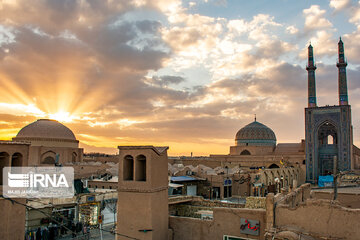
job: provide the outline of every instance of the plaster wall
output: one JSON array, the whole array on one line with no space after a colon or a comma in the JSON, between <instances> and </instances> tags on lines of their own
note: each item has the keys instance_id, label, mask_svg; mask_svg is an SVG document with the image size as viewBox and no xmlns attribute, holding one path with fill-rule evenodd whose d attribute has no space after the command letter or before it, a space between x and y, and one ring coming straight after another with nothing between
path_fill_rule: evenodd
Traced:
<instances>
[{"instance_id":1,"label":"plaster wall","mask_svg":"<svg viewBox=\"0 0 360 240\"><path fill-rule=\"evenodd\" d=\"M224 235L228 235L256 239L264 239L265 227L265 219L266 211L262 209L246 209L224 208L213 208L213 220L203 220L195 218L192 218L169 216L169 226L173 233L173 240L184 240L195 239L199 240L218 239L222 239ZM240 219L243 218L260 221L260 232L259 236L247 235L240 233Z\"/></svg>"},{"instance_id":2,"label":"plaster wall","mask_svg":"<svg viewBox=\"0 0 360 240\"><path fill-rule=\"evenodd\" d=\"M53 156L53 157L57 154L59 154L59 162L62 163L73 162L73 153L76 153L75 162L80 162L82 161L83 153L83 149L81 148L56 147L36 146L30 146L29 151L29 156L28 165L31 166L42 164L41 163L45 154L50 152Z\"/></svg>"},{"instance_id":3,"label":"plaster wall","mask_svg":"<svg viewBox=\"0 0 360 240\"><path fill-rule=\"evenodd\" d=\"M168 210L167 199L168 201L167 191L164 191L153 193L118 192L117 221L117 232L134 238L147 240L154 239L166 239L168 230L167 228L168 224ZM128 239L127 237L117 236L117 239ZM146 232L141 230L150 230Z\"/></svg>"},{"instance_id":4,"label":"plaster wall","mask_svg":"<svg viewBox=\"0 0 360 240\"><path fill-rule=\"evenodd\" d=\"M0 198L0 211L1 215L0 222L0 235L1 239L22 240L24 239L25 231L25 207L18 204L14 204L7 200ZM25 199L16 199L16 201L26 205ZM0 191L2 194L2 186Z\"/></svg>"},{"instance_id":5,"label":"plaster wall","mask_svg":"<svg viewBox=\"0 0 360 240\"><path fill-rule=\"evenodd\" d=\"M357 240L360 235L360 223L359 219L360 213L360 209L351 209L343 207L327 200L309 200L304 203L294 208L291 208L287 205L278 205L275 210L275 226L283 229L286 228L290 228L301 229L301 231L306 232L313 236L325 238L333 238L353 240Z\"/></svg>"},{"instance_id":6,"label":"plaster wall","mask_svg":"<svg viewBox=\"0 0 360 240\"><path fill-rule=\"evenodd\" d=\"M350 208L359 209L360 209L360 193L338 193L337 200L342 206ZM312 193L314 198L319 199L333 200L334 196L333 192L321 192L313 191L313 193Z\"/></svg>"},{"instance_id":7,"label":"plaster wall","mask_svg":"<svg viewBox=\"0 0 360 240\"><path fill-rule=\"evenodd\" d=\"M270 154L274 151L275 147L271 146L265 146L261 147L257 146L231 146L230 149L230 155L239 155L245 150L249 151L251 155L263 155Z\"/></svg>"}]
</instances>

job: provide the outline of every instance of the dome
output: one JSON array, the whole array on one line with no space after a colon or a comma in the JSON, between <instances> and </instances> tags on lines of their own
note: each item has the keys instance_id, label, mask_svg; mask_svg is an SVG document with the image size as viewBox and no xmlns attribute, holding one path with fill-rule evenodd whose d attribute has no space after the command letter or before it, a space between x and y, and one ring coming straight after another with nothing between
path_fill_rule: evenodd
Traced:
<instances>
[{"instance_id":1,"label":"dome","mask_svg":"<svg viewBox=\"0 0 360 240\"><path fill-rule=\"evenodd\" d=\"M54 140L65 141L78 142L75 137L74 133L67 127L55 120L45 119L40 119L26 126L20 130L14 140Z\"/></svg>"},{"instance_id":2,"label":"dome","mask_svg":"<svg viewBox=\"0 0 360 240\"><path fill-rule=\"evenodd\" d=\"M276 138L275 134L270 128L259 122L255 121L251 123L242 128L237 132L235 142L236 140L236 145L241 146L275 146L276 144Z\"/></svg>"}]
</instances>

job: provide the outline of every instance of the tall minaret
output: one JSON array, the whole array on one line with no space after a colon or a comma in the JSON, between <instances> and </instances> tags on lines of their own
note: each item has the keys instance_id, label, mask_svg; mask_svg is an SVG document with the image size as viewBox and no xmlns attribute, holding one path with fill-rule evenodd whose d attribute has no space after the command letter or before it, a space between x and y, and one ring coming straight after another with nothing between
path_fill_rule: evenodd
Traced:
<instances>
[{"instance_id":1,"label":"tall minaret","mask_svg":"<svg viewBox=\"0 0 360 240\"><path fill-rule=\"evenodd\" d=\"M338 55L339 55L337 64L338 70L338 78L339 98L339 105L348 105L347 83L346 70L347 63L345 59L343 41L342 43L341 37L338 44Z\"/></svg>"},{"instance_id":2,"label":"tall minaret","mask_svg":"<svg viewBox=\"0 0 360 240\"><path fill-rule=\"evenodd\" d=\"M316 97L316 92L315 75L316 65L314 64L313 49L311 42L308 48L308 64L306 68L306 69L308 72L308 107L315 107L317 106Z\"/></svg>"}]
</instances>

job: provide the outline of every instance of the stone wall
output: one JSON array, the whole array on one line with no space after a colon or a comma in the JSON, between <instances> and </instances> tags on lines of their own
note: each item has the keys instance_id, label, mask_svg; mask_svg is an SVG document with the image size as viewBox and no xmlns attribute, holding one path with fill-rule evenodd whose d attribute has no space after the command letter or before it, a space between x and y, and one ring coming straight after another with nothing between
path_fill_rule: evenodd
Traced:
<instances>
[{"instance_id":1,"label":"stone wall","mask_svg":"<svg viewBox=\"0 0 360 240\"><path fill-rule=\"evenodd\" d=\"M266 207L266 198L264 197L247 197L246 200L245 208L254 209L260 209L258 208L265 209Z\"/></svg>"},{"instance_id":2,"label":"stone wall","mask_svg":"<svg viewBox=\"0 0 360 240\"><path fill-rule=\"evenodd\" d=\"M169 205L169 214L173 216L189 217L194 218L199 218L202 216L196 212L203 210L208 210L212 211L213 209L214 208L207 207L195 206L183 204L179 205Z\"/></svg>"},{"instance_id":3,"label":"stone wall","mask_svg":"<svg viewBox=\"0 0 360 240\"><path fill-rule=\"evenodd\" d=\"M223 239L223 235L227 235L255 239L264 239L265 229L265 210L261 209L245 209L223 208L213 208L213 220L202 220L197 218L193 218L170 216L169 219L169 227L172 231L173 235L173 240L182 240L197 239L195 240ZM240 233L241 218L252 220L256 220L260 222L260 234L257 236L253 236Z\"/></svg>"},{"instance_id":4,"label":"stone wall","mask_svg":"<svg viewBox=\"0 0 360 240\"><path fill-rule=\"evenodd\" d=\"M202 206L211 207L219 207L236 208L244 208L245 205L244 204L232 203L220 202L222 201L207 200L200 197L196 197L198 198L193 198L192 205Z\"/></svg>"}]
</instances>

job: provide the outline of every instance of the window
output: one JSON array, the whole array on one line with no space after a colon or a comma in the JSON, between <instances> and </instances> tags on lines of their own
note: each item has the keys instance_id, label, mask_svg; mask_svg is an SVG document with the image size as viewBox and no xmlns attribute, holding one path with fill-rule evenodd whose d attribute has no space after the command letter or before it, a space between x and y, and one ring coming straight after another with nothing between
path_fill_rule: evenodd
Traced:
<instances>
[{"instance_id":1,"label":"window","mask_svg":"<svg viewBox=\"0 0 360 240\"><path fill-rule=\"evenodd\" d=\"M9 162L9 154L5 152L1 152L0 155L0 185L2 185L3 175L3 168L7 166L8 166Z\"/></svg>"},{"instance_id":2,"label":"window","mask_svg":"<svg viewBox=\"0 0 360 240\"><path fill-rule=\"evenodd\" d=\"M22 166L23 157L22 154L21 154L17 152L18 153L14 153L12 156L11 166L14 167L18 167Z\"/></svg>"},{"instance_id":3,"label":"window","mask_svg":"<svg viewBox=\"0 0 360 240\"><path fill-rule=\"evenodd\" d=\"M134 170L134 161L132 156L128 155L124 157L123 166L123 180L134 180L133 174Z\"/></svg>"},{"instance_id":4,"label":"window","mask_svg":"<svg viewBox=\"0 0 360 240\"><path fill-rule=\"evenodd\" d=\"M268 167L271 169L272 168L278 168L280 167L276 164L272 164Z\"/></svg>"},{"instance_id":5,"label":"window","mask_svg":"<svg viewBox=\"0 0 360 240\"><path fill-rule=\"evenodd\" d=\"M251 154L248 150L244 150L239 154L242 155L251 155Z\"/></svg>"},{"instance_id":6,"label":"window","mask_svg":"<svg viewBox=\"0 0 360 240\"><path fill-rule=\"evenodd\" d=\"M334 140L333 136L329 135L327 137L327 144L330 145L334 144Z\"/></svg>"},{"instance_id":7,"label":"window","mask_svg":"<svg viewBox=\"0 0 360 240\"><path fill-rule=\"evenodd\" d=\"M146 181L146 157L143 155L138 155L136 159L136 181Z\"/></svg>"}]
</instances>

